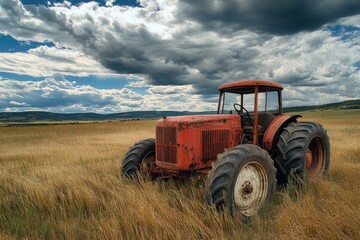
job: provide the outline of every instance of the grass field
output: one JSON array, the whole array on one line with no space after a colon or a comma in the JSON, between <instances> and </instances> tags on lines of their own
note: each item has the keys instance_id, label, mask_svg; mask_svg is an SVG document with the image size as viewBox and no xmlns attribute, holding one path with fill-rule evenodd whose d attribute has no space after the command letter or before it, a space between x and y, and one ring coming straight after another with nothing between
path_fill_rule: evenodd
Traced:
<instances>
[{"instance_id":1,"label":"grass field","mask_svg":"<svg viewBox=\"0 0 360 240\"><path fill-rule=\"evenodd\" d=\"M0 239L166 239L360 239L360 109L342 111L305 112L303 120L320 122L327 128L331 144L331 160L329 176L315 183L306 184L302 189L290 188L286 190L278 190L274 199L251 223L245 224L237 217L232 217L218 213L206 205L203 199L204 179L200 177L189 180L176 180L134 183L119 176L120 161L129 147L138 140L154 136L154 121L110 122L67 125L19 127L0 127Z\"/></svg>"}]
</instances>

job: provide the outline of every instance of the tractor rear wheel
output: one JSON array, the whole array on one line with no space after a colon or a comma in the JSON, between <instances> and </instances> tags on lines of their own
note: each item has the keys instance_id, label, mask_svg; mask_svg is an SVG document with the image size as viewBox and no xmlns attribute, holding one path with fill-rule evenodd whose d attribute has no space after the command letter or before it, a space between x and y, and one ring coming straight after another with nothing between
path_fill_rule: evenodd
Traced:
<instances>
[{"instance_id":1,"label":"tractor rear wheel","mask_svg":"<svg viewBox=\"0 0 360 240\"><path fill-rule=\"evenodd\" d=\"M206 183L206 199L209 204L214 204L217 209L221 210L225 208L229 209L232 214L238 211L245 217L250 217L256 214L259 209L272 195L274 191L276 183L276 169L273 161L266 151L257 146L249 144L240 145L228 150L224 153L218 155L217 161L213 163L213 167L208 175Z\"/></svg>"},{"instance_id":2,"label":"tractor rear wheel","mask_svg":"<svg viewBox=\"0 0 360 240\"><path fill-rule=\"evenodd\" d=\"M318 123L312 122L300 122L298 123L291 123L284 129L279 138L277 145L280 152L283 163L284 169L287 175L285 183L287 180L292 172L297 180L302 179L315 180L327 173L330 162L330 145L327 133L324 127Z\"/></svg>"},{"instance_id":3,"label":"tractor rear wheel","mask_svg":"<svg viewBox=\"0 0 360 240\"><path fill-rule=\"evenodd\" d=\"M127 177L132 178L137 178L139 173L145 177L149 177L153 178L156 176L152 172L154 167L155 159L155 139L149 138L136 143L129 149L124 158L122 162L121 172Z\"/></svg>"}]
</instances>

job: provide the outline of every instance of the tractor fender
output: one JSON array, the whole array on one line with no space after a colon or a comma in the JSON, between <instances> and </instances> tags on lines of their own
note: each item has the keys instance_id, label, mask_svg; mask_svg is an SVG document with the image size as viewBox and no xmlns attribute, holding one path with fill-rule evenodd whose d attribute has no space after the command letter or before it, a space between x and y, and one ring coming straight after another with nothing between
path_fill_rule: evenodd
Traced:
<instances>
[{"instance_id":1,"label":"tractor fender","mask_svg":"<svg viewBox=\"0 0 360 240\"><path fill-rule=\"evenodd\" d=\"M282 129L292 122L297 122L297 118L302 117L301 115L279 115L274 118L274 119L269 126L266 131L263 138L263 148L268 151L271 151L273 148L274 139L275 141L281 133Z\"/></svg>"}]
</instances>

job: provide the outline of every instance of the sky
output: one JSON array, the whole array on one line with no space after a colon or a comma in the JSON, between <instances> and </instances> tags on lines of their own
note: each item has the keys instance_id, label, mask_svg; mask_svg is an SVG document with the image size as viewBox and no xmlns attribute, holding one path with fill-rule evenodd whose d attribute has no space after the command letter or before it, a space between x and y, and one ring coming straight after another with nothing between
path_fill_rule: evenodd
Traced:
<instances>
[{"instance_id":1,"label":"sky","mask_svg":"<svg viewBox=\"0 0 360 240\"><path fill-rule=\"evenodd\" d=\"M271 1L251 0L103 0L99 1L0 0L0 112L37 110L64 113L85 112L108 113L145 110L201 111L216 110L219 84L243 79L266 79L284 84L283 106L317 105L360 98L360 0L275 0Z\"/></svg>"}]
</instances>

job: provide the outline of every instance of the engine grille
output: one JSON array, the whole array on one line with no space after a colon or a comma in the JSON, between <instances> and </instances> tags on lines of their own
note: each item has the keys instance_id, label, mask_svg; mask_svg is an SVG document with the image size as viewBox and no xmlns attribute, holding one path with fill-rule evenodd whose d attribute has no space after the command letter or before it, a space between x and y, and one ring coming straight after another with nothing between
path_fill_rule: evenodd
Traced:
<instances>
[{"instance_id":1,"label":"engine grille","mask_svg":"<svg viewBox=\"0 0 360 240\"><path fill-rule=\"evenodd\" d=\"M156 153L157 161L172 163L176 164L177 162L177 158L176 137L176 128L174 127L157 127L156 132Z\"/></svg>"},{"instance_id":2,"label":"engine grille","mask_svg":"<svg viewBox=\"0 0 360 240\"><path fill-rule=\"evenodd\" d=\"M224 149L228 147L229 143L229 138L230 130L226 129L222 129L218 130L217 129L213 129L211 130L202 130L202 160L209 160L217 158L217 154L221 153L225 150Z\"/></svg>"}]
</instances>

